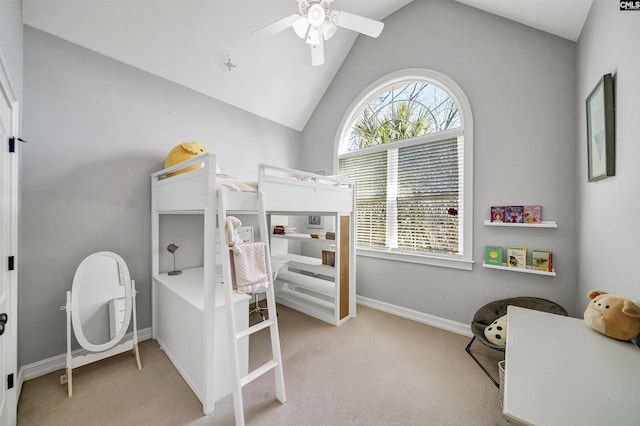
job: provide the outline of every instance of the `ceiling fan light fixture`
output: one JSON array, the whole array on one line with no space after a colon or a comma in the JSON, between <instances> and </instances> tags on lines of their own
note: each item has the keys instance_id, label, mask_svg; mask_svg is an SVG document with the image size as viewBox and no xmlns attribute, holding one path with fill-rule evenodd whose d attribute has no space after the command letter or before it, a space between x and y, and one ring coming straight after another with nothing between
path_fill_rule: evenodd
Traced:
<instances>
[{"instance_id":1,"label":"ceiling fan light fixture","mask_svg":"<svg viewBox=\"0 0 640 426\"><path fill-rule=\"evenodd\" d=\"M306 37L308 28L309 28L309 22L307 18L303 16L299 16L299 18L294 21L292 25L294 31L298 37L303 39Z\"/></svg>"},{"instance_id":2,"label":"ceiling fan light fixture","mask_svg":"<svg viewBox=\"0 0 640 426\"><path fill-rule=\"evenodd\" d=\"M323 23L321 27L321 31L323 35L324 40L328 40L332 38L335 34L337 30L337 26L330 22L327 21Z\"/></svg>"},{"instance_id":3,"label":"ceiling fan light fixture","mask_svg":"<svg viewBox=\"0 0 640 426\"><path fill-rule=\"evenodd\" d=\"M319 45L321 42L321 34L317 27L312 26L309 30L308 34L307 35L306 43L313 46Z\"/></svg>"},{"instance_id":4,"label":"ceiling fan light fixture","mask_svg":"<svg viewBox=\"0 0 640 426\"><path fill-rule=\"evenodd\" d=\"M326 15L325 10L319 3L315 3L309 8L307 16L310 24L315 27L320 27L325 21Z\"/></svg>"}]
</instances>

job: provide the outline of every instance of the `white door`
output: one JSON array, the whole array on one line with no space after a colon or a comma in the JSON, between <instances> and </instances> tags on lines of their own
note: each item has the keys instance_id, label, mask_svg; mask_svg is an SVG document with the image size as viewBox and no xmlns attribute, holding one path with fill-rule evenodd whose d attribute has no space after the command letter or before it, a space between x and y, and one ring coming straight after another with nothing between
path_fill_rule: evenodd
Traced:
<instances>
[{"instance_id":1,"label":"white door","mask_svg":"<svg viewBox=\"0 0 640 426\"><path fill-rule=\"evenodd\" d=\"M9 138L15 132L16 114L16 102L9 84L3 59L0 53L0 141L1 145L0 150L0 334L0 425L16 425L16 402L17 330L17 265L15 261L17 246L17 168L16 152L9 152ZM19 150L16 145L15 151Z\"/></svg>"}]
</instances>

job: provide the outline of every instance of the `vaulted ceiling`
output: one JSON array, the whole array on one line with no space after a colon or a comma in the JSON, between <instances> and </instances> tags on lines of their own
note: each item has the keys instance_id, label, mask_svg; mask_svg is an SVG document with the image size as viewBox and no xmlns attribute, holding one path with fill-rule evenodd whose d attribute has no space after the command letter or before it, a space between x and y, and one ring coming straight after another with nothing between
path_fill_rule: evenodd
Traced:
<instances>
[{"instance_id":1,"label":"vaulted ceiling","mask_svg":"<svg viewBox=\"0 0 640 426\"><path fill-rule=\"evenodd\" d=\"M298 12L296 0L23 0L23 22L28 25L174 82L260 116L297 130L302 130L349 52L358 34L340 27L335 36L324 44L325 65L312 67L309 47L289 29L268 37L256 37L253 32L284 17ZM578 38L592 0L455 0L574 41ZM425 0L334 0L333 8L379 20L412 2ZM234 66L230 68L224 64L229 58Z\"/></svg>"}]
</instances>

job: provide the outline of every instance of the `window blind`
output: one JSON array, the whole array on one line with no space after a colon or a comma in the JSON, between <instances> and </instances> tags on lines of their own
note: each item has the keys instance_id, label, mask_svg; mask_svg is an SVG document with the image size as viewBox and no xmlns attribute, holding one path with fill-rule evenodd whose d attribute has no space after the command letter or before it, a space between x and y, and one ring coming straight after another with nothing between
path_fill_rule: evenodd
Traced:
<instances>
[{"instance_id":1,"label":"window blind","mask_svg":"<svg viewBox=\"0 0 640 426\"><path fill-rule=\"evenodd\" d=\"M357 183L356 217L357 221L357 244L372 247L386 247L395 249L445 254L460 254L459 229L461 220L457 213L461 208L460 172L462 159L458 139L454 138L399 148L391 148L387 151L339 159L340 173ZM387 226L388 217L398 217L393 225Z\"/></svg>"},{"instance_id":2,"label":"window blind","mask_svg":"<svg viewBox=\"0 0 640 426\"><path fill-rule=\"evenodd\" d=\"M398 195L397 199L398 217L398 248L412 251L457 254L459 245L459 217L457 213L459 209L459 163L461 159L458 155L458 138L398 149Z\"/></svg>"},{"instance_id":3,"label":"window blind","mask_svg":"<svg viewBox=\"0 0 640 426\"><path fill-rule=\"evenodd\" d=\"M355 157L340 159L339 164L340 173L356 183L356 215L357 227L356 244L375 247L386 247L386 222L387 208L386 204L387 186L387 151Z\"/></svg>"}]
</instances>

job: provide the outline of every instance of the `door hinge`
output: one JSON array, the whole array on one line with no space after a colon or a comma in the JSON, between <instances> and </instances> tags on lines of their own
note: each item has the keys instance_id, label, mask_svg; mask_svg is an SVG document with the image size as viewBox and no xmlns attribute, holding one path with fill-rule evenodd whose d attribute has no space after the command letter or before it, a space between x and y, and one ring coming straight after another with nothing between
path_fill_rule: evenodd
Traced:
<instances>
[{"instance_id":1,"label":"door hinge","mask_svg":"<svg viewBox=\"0 0 640 426\"><path fill-rule=\"evenodd\" d=\"M14 256L9 256L8 259L8 271L12 271L14 270L14 266L15 260Z\"/></svg>"},{"instance_id":2,"label":"door hinge","mask_svg":"<svg viewBox=\"0 0 640 426\"><path fill-rule=\"evenodd\" d=\"M12 137L10 137L8 141L9 147L9 151L10 153L14 153L15 151L15 144L16 140L21 142L26 143L26 141L20 138Z\"/></svg>"},{"instance_id":3,"label":"door hinge","mask_svg":"<svg viewBox=\"0 0 640 426\"><path fill-rule=\"evenodd\" d=\"M12 373L7 376L7 389L12 389L14 386L14 374Z\"/></svg>"}]
</instances>

